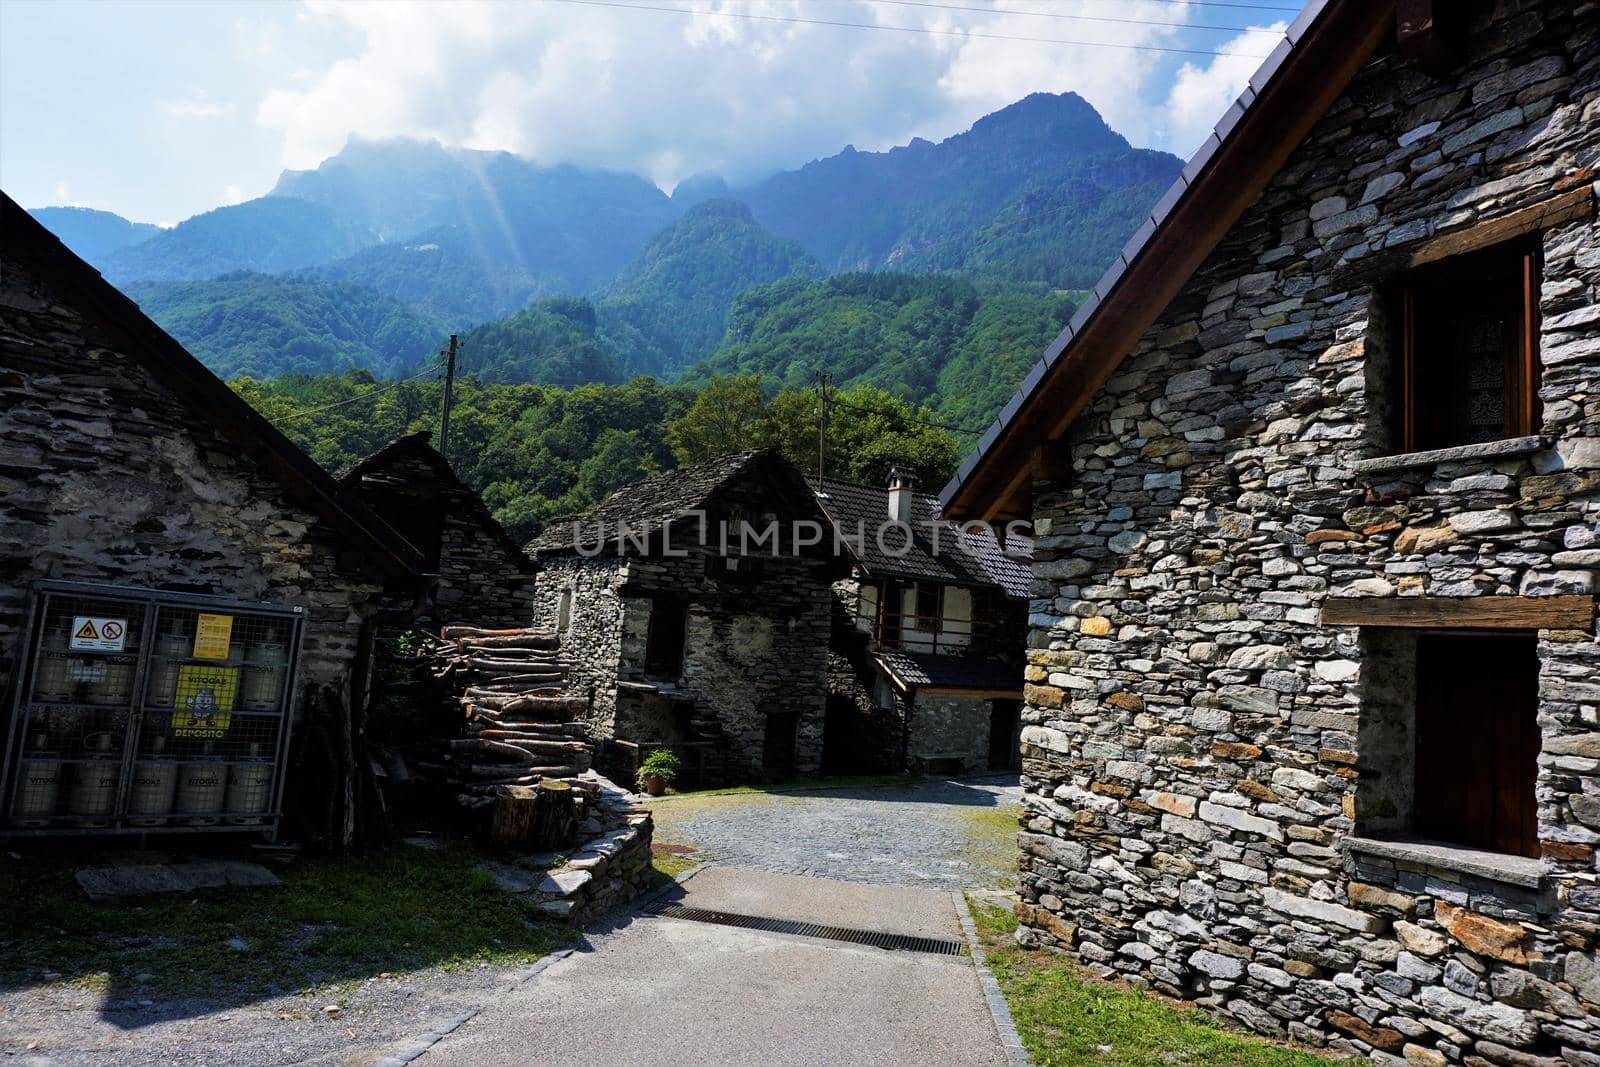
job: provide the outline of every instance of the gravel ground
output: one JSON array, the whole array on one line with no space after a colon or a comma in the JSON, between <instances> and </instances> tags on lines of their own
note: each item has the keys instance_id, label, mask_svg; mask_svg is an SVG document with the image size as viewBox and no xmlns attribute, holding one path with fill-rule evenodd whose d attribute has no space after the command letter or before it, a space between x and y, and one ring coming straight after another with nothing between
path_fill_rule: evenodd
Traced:
<instances>
[{"instance_id":1,"label":"gravel ground","mask_svg":"<svg viewBox=\"0 0 1600 1067\"><path fill-rule=\"evenodd\" d=\"M739 793L720 796L670 798L653 804L656 842L686 844L703 850L706 858L769 871L848 881L947 889L1004 885L1015 882L1015 813L1020 804L1020 785L1014 775L978 779L779 793Z\"/></svg>"}]
</instances>

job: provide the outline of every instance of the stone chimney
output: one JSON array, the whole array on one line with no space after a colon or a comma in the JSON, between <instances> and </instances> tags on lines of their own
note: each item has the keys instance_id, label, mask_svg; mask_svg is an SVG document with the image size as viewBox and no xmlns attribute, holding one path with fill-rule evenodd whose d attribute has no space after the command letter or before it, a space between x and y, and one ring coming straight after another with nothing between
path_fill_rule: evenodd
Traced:
<instances>
[{"instance_id":1,"label":"stone chimney","mask_svg":"<svg viewBox=\"0 0 1600 1067\"><path fill-rule=\"evenodd\" d=\"M888 489L888 511L890 519L908 525L912 523L915 477L894 467L889 474Z\"/></svg>"}]
</instances>

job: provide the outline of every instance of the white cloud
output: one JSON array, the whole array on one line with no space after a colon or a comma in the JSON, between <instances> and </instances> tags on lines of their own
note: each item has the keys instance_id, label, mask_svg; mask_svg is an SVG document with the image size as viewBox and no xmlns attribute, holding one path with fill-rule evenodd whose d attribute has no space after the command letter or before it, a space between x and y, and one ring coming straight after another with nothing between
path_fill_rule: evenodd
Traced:
<instances>
[{"instance_id":1,"label":"white cloud","mask_svg":"<svg viewBox=\"0 0 1600 1067\"><path fill-rule=\"evenodd\" d=\"M1242 92L1261 63L1260 58L1248 58L1265 50L1264 44L1275 45L1276 39L1263 32L1244 33L1226 43L1217 50L1245 55L1218 55L1205 68L1186 62L1176 74L1167 100L1165 137L1173 152L1186 158L1201 145L1216 123ZM1258 29L1282 33L1288 24L1280 21Z\"/></svg>"},{"instance_id":2,"label":"white cloud","mask_svg":"<svg viewBox=\"0 0 1600 1067\"><path fill-rule=\"evenodd\" d=\"M203 88L193 88L182 97L161 101L158 106L167 118L179 121L212 121L231 118L236 112L235 104L213 100Z\"/></svg>"},{"instance_id":3,"label":"white cloud","mask_svg":"<svg viewBox=\"0 0 1600 1067\"><path fill-rule=\"evenodd\" d=\"M1153 44L1172 39L1172 28L1118 24L1083 24L1027 14L1040 0L987 13L882 5L854 0L819 6L799 0L774 0L755 5L719 0L693 0L693 14L547 3L310 2L302 10L302 20L359 43L315 74L294 76L265 94L255 118L282 136L284 166L310 168L340 149L352 133L367 138L410 136L479 148L504 149L545 162L576 162L644 173L666 188L694 172L715 171L736 182L832 153L848 142L863 150L886 148L918 135L938 140L1032 91L1078 91L1136 144L1148 143L1161 132L1146 100L1159 73L1159 53L1058 43L1065 40ZM1052 38L1046 43L755 20L704 13L713 7L766 15L936 29L959 28L995 36ZM1131 4L1117 11L1182 16L1182 7Z\"/></svg>"}]
</instances>

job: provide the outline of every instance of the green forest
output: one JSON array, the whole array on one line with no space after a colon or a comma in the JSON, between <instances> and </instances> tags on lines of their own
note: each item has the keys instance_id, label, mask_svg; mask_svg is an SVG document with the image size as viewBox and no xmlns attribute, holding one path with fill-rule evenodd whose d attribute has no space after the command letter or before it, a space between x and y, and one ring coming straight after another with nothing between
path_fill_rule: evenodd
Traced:
<instances>
[{"instance_id":1,"label":"green forest","mask_svg":"<svg viewBox=\"0 0 1600 1067\"><path fill-rule=\"evenodd\" d=\"M497 518L518 541L529 539L553 519L582 513L615 489L660 472L735 450L776 446L803 471L815 472L818 458L818 395L815 389L767 389L759 375L713 377L698 385L666 384L645 376L620 384L586 384L575 387L487 382L474 375L456 383L447 456L462 479L479 491ZM385 381L356 369L339 375L286 375L270 382L241 377L230 385L325 468L337 474L399 436L421 430L437 433L444 383L435 379ZM968 442L935 425L936 414L865 383L829 393L827 476L881 485L894 465L915 473L925 486L936 487L949 478Z\"/></svg>"}]
</instances>

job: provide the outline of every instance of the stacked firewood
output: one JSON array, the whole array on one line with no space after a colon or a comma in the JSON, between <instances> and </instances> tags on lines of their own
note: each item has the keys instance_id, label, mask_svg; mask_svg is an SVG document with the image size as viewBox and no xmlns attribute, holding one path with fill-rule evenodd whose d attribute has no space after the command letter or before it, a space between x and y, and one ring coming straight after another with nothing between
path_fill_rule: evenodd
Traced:
<instances>
[{"instance_id":1,"label":"stacked firewood","mask_svg":"<svg viewBox=\"0 0 1600 1067\"><path fill-rule=\"evenodd\" d=\"M598 789L589 771L593 753L583 722L572 721L587 709L587 698L571 694L566 685L568 666L558 658L559 640L554 634L530 629L490 630L458 625L445 627L429 649L435 676L459 704L464 720L460 736L438 740L435 760L419 764L422 770L458 791L460 804L474 810L492 805L501 786L533 786L543 781L565 782L580 795L591 795Z\"/></svg>"}]
</instances>

